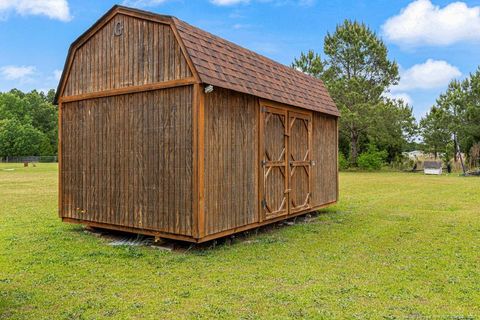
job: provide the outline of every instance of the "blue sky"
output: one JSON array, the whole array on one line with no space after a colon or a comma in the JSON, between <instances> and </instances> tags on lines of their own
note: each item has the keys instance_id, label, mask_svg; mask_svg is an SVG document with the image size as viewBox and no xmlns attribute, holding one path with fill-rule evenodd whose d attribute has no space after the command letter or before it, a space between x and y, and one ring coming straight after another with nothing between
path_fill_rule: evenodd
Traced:
<instances>
[{"instance_id":1,"label":"blue sky","mask_svg":"<svg viewBox=\"0 0 480 320\"><path fill-rule=\"evenodd\" d=\"M397 61L401 67L402 82L390 91L393 97L402 97L411 103L418 119L427 111L452 78L460 79L474 71L480 63L480 0L457 2L438 0L332 0L328 1L314 0L123 0L116 1L69 0L0 0L0 91L6 91L15 87L23 90L56 88L69 45L105 12L117 3L175 16L197 26L287 65L302 51L310 49L322 53L323 40L327 31L333 32L336 25L347 19L363 21L383 38L389 49L389 57Z\"/></svg>"}]
</instances>

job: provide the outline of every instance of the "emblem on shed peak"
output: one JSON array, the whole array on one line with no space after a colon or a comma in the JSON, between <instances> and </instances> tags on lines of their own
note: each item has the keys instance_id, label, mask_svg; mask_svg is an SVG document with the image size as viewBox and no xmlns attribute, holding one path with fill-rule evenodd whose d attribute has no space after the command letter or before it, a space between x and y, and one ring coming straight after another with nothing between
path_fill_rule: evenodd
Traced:
<instances>
[{"instance_id":1,"label":"emblem on shed peak","mask_svg":"<svg viewBox=\"0 0 480 320\"><path fill-rule=\"evenodd\" d=\"M123 22L119 21L118 20L115 24L114 29L114 35L117 36L121 36L123 33L124 25L123 27Z\"/></svg>"}]
</instances>

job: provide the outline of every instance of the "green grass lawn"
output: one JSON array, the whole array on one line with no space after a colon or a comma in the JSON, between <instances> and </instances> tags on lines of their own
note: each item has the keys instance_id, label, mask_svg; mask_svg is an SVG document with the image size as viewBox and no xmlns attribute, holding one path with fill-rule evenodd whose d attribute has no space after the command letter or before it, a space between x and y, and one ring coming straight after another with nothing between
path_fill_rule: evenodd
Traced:
<instances>
[{"instance_id":1,"label":"green grass lawn","mask_svg":"<svg viewBox=\"0 0 480 320\"><path fill-rule=\"evenodd\" d=\"M480 179L451 176L438 177L403 173L343 173L340 177L341 201L308 221L301 219L293 226L261 229L257 235L243 235L231 243L170 252L148 247L112 247L107 240L84 232L82 227L61 223L57 215L57 165L39 164L35 168L1 164L0 169L0 319L149 319L206 319L219 318L250 319L413 318L467 319L480 317Z\"/></svg>"}]
</instances>

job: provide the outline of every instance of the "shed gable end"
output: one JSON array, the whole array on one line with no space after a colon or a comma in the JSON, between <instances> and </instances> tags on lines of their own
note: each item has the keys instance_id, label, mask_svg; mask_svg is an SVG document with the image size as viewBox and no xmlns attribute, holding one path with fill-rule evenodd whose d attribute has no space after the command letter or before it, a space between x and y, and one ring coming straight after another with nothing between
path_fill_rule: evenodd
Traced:
<instances>
[{"instance_id":1,"label":"shed gable end","mask_svg":"<svg viewBox=\"0 0 480 320\"><path fill-rule=\"evenodd\" d=\"M63 92L59 92L61 96L73 96L109 90L157 83L174 80L189 78L193 76L192 72L177 40L170 24L162 23L120 13L116 13L99 25L98 29L82 43L72 50L71 62L65 71Z\"/></svg>"}]
</instances>

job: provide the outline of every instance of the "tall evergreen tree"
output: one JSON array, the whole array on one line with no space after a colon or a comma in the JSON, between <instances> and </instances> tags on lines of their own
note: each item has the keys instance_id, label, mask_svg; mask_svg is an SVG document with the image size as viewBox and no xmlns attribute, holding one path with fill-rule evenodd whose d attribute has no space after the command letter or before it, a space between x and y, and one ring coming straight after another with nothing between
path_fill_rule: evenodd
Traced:
<instances>
[{"instance_id":1,"label":"tall evergreen tree","mask_svg":"<svg viewBox=\"0 0 480 320\"><path fill-rule=\"evenodd\" d=\"M345 20L343 24L337 26L333 34L328 33L324 42L325 62L321 60L320 56L311 51L306 54L301 54L300 58L294 61L293 66L298 69L322 79L325 83L332 97L341 111L342 116L340 122L341 137L348 138L350 161L355 165L361 148L360 144L362 140L367 140L368 132L374 125L376 120L385 109L380 107L386 103L383 95L389 87L398 83L399 76L397 63L388 59L388 51L382 40L369 28L365 24L354 21Z\"/></svg>"},{"instance_id":2,"label":"tall evergreen tree","mask_svg":"<svg viewBox=\"0 0 480 320\"><path fill-rule=\"evenodd\" d=\"M319 54L315 53L313 50L309 50L306 54L301 52L299 59L295 58L291 66L295 69L299 70L316 78L321 79L323 75L324 71L325 65L321 58Z\"/></svg>"},{"instance_id":3,"label":"tall evergreen tree","mask_svg":"<svg viewBox=\"0 0 480 320\"><path fill-rule=\"evenodd\" d=\"M449 116L444 109L437 107L432 107L430 111L426 115L420 122L421 132L425 148L425 151L430 152L434 154L435 158L437 158L439 152L445 152L447 145L451 139L451 132L447 124Z\"/></svg>"}]
</instances>

